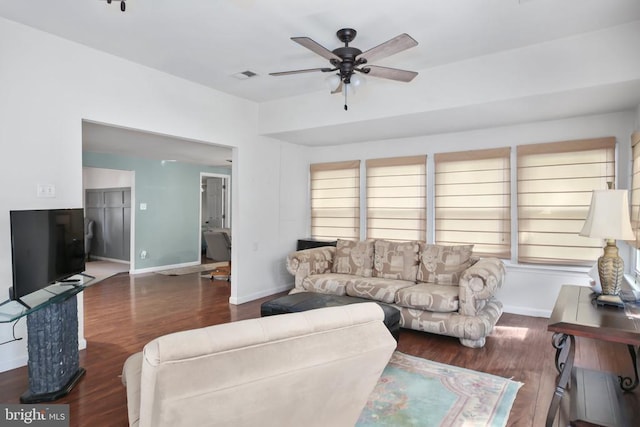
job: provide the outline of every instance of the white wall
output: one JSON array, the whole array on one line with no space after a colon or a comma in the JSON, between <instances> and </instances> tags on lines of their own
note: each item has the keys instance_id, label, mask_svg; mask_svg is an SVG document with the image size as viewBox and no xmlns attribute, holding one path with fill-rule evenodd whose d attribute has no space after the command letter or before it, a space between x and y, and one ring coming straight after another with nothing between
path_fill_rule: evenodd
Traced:
<instances>
[{"instance_id":1,"label":"white wall","mask_svg":"<svg viewBox=\"0 0 640 427\"><path fill-rule=\"evenodd\" d=\"M301 151L298 147L257 136L257 105L56 37L4 19L0 18L0 50L2 61L0 68L0 115L3 119L0 128L3 166L0 170L0 181L6 183L0 202L0 293L7 297L12 278L8 211L15 209L81 207L82 203L82 119L234 147L233 220L234 228L232 302L251 300L254 295L271 294L284 287L282 263L289 248L281 248L279 231L286 228L289 236L305 234L305 217L294 213L281 214L281 207L293 207L281 197L280 183L298 179L299 171L286 165L281 172L280 165L295 157ZM0 346L0 372L26 363L26 340ZM36 198L37 183L55 184L57 197L48 199ZM0 324L0 342L11 337L11 325ZM24 320L20 322L16 331L19 337L25 335ZM273 226L282 220L286 226Z\"/></svg>"},{"instance_id":2,"label":"white wall","mask_svg":"<svg viewBox=\"0 0 640 427\"><path fill-rule=\"evenodd\" d=\"M618 145L618 177L617 188L629 188L630 164L630 137L635 121L635 110L613 114L579 117L562 120L524 124L513 126L472 131L337 146L333 147L321 147L310 149L310 157L314 162L321 162L403 156L425 154L431 159L435 153L510 146L515 148L517 145L609 136L616 137ZM506 282L498 295L508 312L538 316L549 316L561 285L571 283L588 285L588 278L585 273L586 269L548 268L533 266L518 265L515 261L508 261ZM631 248L622 242L618 242L621 254L628 269L631 265ZM433 226L428 224L428 241L433 239ZM428 184L428 192L433 193L433 179ZM517 234L513 233L512 246L517 245ZM364 223L360 228L364 231ZM311 215L307 209L307 216Z\"/></svg>"},{"instance_id":3,"label":"white wall","mask_svg":"<svg viewBox=\"0 0 640 427\"><path fill-rule=\"evenodd\" d=\"M308 163L304 161L307 151L306 147L301 147L264 138L262 144L253 144L250 150L238 150L238 158L234 152L232 190L233 234L232 256L238 251L238 260L251 253L250 263L243 263L244 268L239 268L238 262L232 261L232 277L243 284L240 292L232 287L231 302L236 305L292 288L292 277L286 270L286 255L295 249L296 239L307 236L307 189ZM250 197L235 198L236 194L247 194L250 187ZM240 220L244 226L238 226Z\"/></svg>"},{"instance_id":4,"label":"white wall","mask_svg":"<svg viewBox=\"0 0 640 427\"><path fill-rule=\"evenodd\" d=\"M116 170L110 169L83 167L83 183L84 189L122 188L133 187L131 171Z\"/></svg>"}]
</instances>

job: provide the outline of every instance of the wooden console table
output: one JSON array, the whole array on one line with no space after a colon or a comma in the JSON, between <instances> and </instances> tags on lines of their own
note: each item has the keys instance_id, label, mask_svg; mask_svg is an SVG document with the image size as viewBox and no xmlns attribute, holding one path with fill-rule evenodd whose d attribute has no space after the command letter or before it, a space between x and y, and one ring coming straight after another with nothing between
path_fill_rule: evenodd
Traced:
<instances>
[{"instance_id":1,"label":"wooden console table","mask_svg":"<svg viewBox=\"0 0 640 427\"><path fill-rule=\"evenodd\" d=\"M548 324L548 331L554 332L552 344L556 350L555 363L559 373L557 385L547 414L546 427L552 427L562 399L568 389L570 393L571 413L571 426L605 426L618 427L630 425L622 400L622 393L632 391L639 385L636 347L640 352L640 319L629 318L623 309L614 307L597 306L590 288L581 286L564 285L561 290ZM634 378L610 375L606 373L574 367L575 343L575 336L590 338L610 342L626 344L630 355L634 370Z\"/></svg>"}]
</instances>

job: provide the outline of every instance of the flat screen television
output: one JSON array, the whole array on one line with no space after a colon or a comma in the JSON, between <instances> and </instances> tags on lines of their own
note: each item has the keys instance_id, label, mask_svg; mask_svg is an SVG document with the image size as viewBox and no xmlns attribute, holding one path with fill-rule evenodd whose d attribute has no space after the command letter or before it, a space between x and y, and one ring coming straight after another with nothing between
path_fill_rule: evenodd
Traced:
<instances>
[{"instance_id":1,"label":"flat screen television","mask_svg":"<svg viewBox=\"0 0 640 427\"><path fill-rule=\"evenodd\" d=\"M82 208L68 209L10 211L10 218L12 253L13 281L11 299L19 301L22 297L77 274L82 273L85 269L84 230L84 213Z\"/></svg>"}]
</instances>

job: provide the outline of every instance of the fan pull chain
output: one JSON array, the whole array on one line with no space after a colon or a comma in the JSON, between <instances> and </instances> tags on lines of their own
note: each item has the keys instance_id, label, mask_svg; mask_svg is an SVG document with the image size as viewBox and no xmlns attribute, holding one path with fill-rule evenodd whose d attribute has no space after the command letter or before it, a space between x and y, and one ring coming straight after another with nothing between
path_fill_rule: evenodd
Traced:
<instances>
[{"instance_id":1,"label":"fan pull chain","mask_svg":"<svg viewBox=\"0 0 640 427\"><path fill-rule=\"evenodd\" d=\"M348 91L346 87L346 85L345 84L344 90L345 102L344 106L344 110L346 111L348 110L347 101L347 91Z\"/></svg>"}]
</instances>

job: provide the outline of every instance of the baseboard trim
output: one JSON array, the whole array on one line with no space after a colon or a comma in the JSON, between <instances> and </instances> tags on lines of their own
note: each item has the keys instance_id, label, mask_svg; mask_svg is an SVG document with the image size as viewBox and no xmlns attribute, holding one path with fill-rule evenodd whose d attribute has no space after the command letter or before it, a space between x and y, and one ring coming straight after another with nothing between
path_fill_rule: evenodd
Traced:
<instances>
[{"instance_id":1,"label":"baseboard trim","mask_svg":"<svg viewBox=\"0 0 640 427\"><path fill-rule=\"evenodd\" d=\"M154 272L166 270L171 269L188 267L202 264L200 261L193 261L195 262L180 263L182 264L165 265L145 268L139 269L131 270L129 274L134 275Z\"/></svg>"},{"instance_id":2,"label":"baseboard trim","mask_svg":"<svg viewBox=\"0 0 640 427\"><path fill-rule=\"evenodd\" d=\"M91 261L92 260L96 260L112 262L126 264L130 264L130 261L128 260L115 259L111 258L96 256L90 256Z\"/></svg>"},{"instance_id":3,"label":"baseboard trim","mask_svg":"<svg viewBox=\"0 0 640 427\"><path fill-rule=\"evenodd\" d=\"M28 361L28 355L27 357L26 355L12 360L0 362L0 372L4 372L19 368L27 365Z\"/></svg>"},{"instance_id":4,"label":"baseboard trim","mask_svg":"<svg viewBox=\"0 0 640 427\"><path fill-rule=\"evenodd\" d=\"M238 305L268 296L272 295L292 289L293 285L289 284L287 285L282 285L276 288L272 288L268 289L245 296L241 297L235 297L231 296L229 299L229 303L233 305Z\"/></svg>"},{"instance_id":5,"label":"baseboard trim","mask_svg":"<svg viewBox=\"0 0 640 427\"><path fill-rule=\"evenodd\" d=\"M502 310L506 313L535 317L550 318L551 314L551 310L547 310L539 309L528 307L505 305Z\"/></svg>"}]
</instances>

